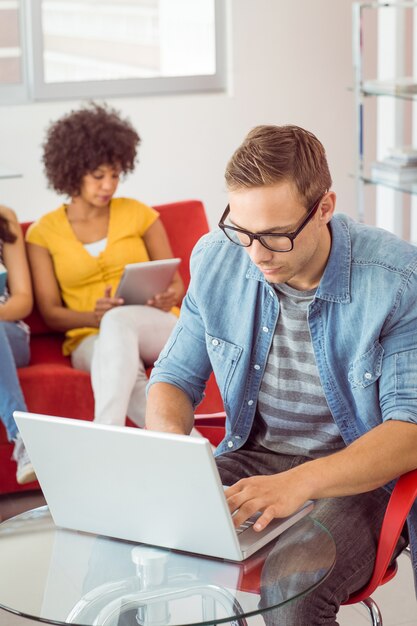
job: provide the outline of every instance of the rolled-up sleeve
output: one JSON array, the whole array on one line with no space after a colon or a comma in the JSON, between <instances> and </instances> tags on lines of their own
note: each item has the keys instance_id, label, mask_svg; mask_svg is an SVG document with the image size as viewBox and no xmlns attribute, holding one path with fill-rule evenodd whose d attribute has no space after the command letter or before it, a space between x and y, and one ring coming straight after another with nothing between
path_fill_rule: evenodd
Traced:
<instances>
[{"instance_id":1,"label":"rolled-up sleeve","mask_svg":"<svg viewBox=\"0 0 417 626\"><path fill-rule=\"evenodd\" d=\"M417 279L415 273L412 273L398 302L392 317L389 331L381 341L384 352L382 372L380 383L380 403L383 420L398 420L417 423Z\"/></svg>"},{"instance_id":2,"label":"rolled-up sleeve","mask_svg":"<svg viewBox=\"0 0 417 626\"><path fill-rule=\"evenodd\" d=\"M195 288L199 286L198 270L199 266L199 258L203 251L203 247L200 242L194 250L191 260L191 279L190 286L181 306L180 318L167 343L161 352L153 368L147 390L155 383L162 382L172 384L186 393L194 408L201 402L204 396L204 390L212 369L206 346L205 333L205 328L196 300Z\"/></svg>"},{"instance_id":3,"label":"rolled-up sleeve","mask_svg":"<svg viewBox=\"0 0 417 626\"><path fill-rule=\"evenodd\" d=\"M398 420L412 422L417 424L417 332L392 338L383 344L384 350L383 368L380 383L380 402L383 420Z\"/></svg>"}]
</instances>

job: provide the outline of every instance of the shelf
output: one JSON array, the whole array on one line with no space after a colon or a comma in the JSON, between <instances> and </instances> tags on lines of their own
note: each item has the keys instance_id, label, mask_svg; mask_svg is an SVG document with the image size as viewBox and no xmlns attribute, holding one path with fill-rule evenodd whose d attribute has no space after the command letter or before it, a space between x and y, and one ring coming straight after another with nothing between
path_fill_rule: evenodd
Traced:
<instances>
[{"instance_id":1,"label":"shelf","mask_svg":"<svg viewBox=\"0 0 417 626\"><path fill-rule=\"evenodd\" d=\"M356 150L355 171L357 214L361 222L365 218L365 186L373 185L375 189L384 188L412 196L417 195L417 178L400 183L396 178L396 172L402 172L402 168L394 166L391 171L387 169L387 180L383 176L386 170L373 168L374 164L379 165L379 161L371 161L371 142L373 143L374 153L387 152L387 157L381 158L382 163L389 161L391 147L377 151L376 142L377 138L399 150L406 144L415 144L412 138L412 123L407 120L414 115L413 101L417 101L417 70L413 64L412 52L417 41L415 34L417 30L407 26L415 24L414 18L417 14L417 2L399 0L395 2L354 2L352 6L353 16L352 41L353 51L354 84L353 88L356 112ZM376 115L372 106L373 98L391 98L392 102L385 102L375 112L382 115L388 112L386 123L390 125L385 136L373 132L369 139L365 127L370 110ZM385 68L384 51L381 47L385 39L396 58L395 68L385 78L377 78L378 69ZM405 197L393 194L391 201L392 211L399 207L409 212L411 204ZM368 32L370 36L370 45L367 40ZM377 120L377 131L381 120ZM390 174L393 180L389 180Z\"/></svg>"},{"instance_id":2,"label":"shelf","mask_svg":"<svg viewBox=\"0 0 417 626\"><path fill-rule=\"evenodd\" d=\"M0 179L18 178L22 177L22 174L14 171L12 171L0 165Z\"/></svg>"},{"instance_id":3,"label":"shelf","mask_svg":"<svg viewBox=\"0 0 417 626\"><path fill-rule=\"evenodd\" d=\"M370 177L362 176L359 180L366 184L378 185L386 187L401 192L410 194L417 195L417 181L414 183L393 183L388 181L384 181L380 179L374 179Z\"/></svg>"},{"instance_id":4,"label":"shelf","mask_svg":"<svg viewBox=\"0 0 417 626\"><path fill-rule=\"evenodd\" d=\"M417 79L413 77L407 76L391 80L365 80L361 86L361 94L369 96L371 95L376 96L380 96L382 95L410 99L417 97Z\"/></svg>"},{"instance_id":5,"label":"shelf","mask_svg":"<svg viewBox=\"0 0 417 626\"><path fill-rule=\"evenodd\" d=\"M374 90L368 90L362 89L361 94L367 97L372 96L379 96L392 97L409 100L417 99L417 93L413 93L402 91L394 90L382 89L378 91Z\"/></svg>"}]
</instances>

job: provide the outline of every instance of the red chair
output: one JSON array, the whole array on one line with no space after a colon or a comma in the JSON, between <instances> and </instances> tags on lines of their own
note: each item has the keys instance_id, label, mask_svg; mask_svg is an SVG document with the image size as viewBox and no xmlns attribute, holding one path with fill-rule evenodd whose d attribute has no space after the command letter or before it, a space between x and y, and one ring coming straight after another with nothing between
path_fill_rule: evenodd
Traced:
<instances>
[{"instance_id":1,"label":"red chair","mask_svg":"<svg viewBox=\"0 0 417 626\"><path fill-rule=\"evenodd\" d=\"M373 626L383 626L382 617L378 606L370 596L375 591L377 587L386 583L394 577L398 568L398 564L393 558L394 551L411 508L417 497L417 469L402 475L398 480L393 491L388 504L381 529L373 574L367 585L349 598L345 605L360 603L366 606L370 614ZM405 551L410 555L409 548Z\"/></svg>"},{"instance_id":2,"label":"red chair","mask_svg":"<svg viewBox=\"0 0 417 626\"><path fill-rule=\"evenodd\" d=\"M221 411L214 413L207 413L201 414L197 413L195 416L195 423L194 425L196 429L201 435L209 440L212 445L217 447L223 439L225 435L225 413Z\"/></svg>"},{"instance_id":3,"label":"red chair","mask_svg":"<svg viewBox=\"0 0 417 626\"><path fill-rule=\"evenodd\" d=\"M400 476L397 482L389 500L381 529L372 577L365 586L346 601L344 605L362 603L369 611L373 626L383 626L381 611L375 601L371 598L371 594L380 586L390 581L396 575L398 568L397 560L393 560L394 552L410 510L417 498L417 469ZM196 426L200 433L207 437L213 445L218 445L224 436L224 412L211 415L196 415ZM410 551L408 547L405 551L410 557ZM253 587L253 575L251 581Z\"/></svg>"}]
</instances>

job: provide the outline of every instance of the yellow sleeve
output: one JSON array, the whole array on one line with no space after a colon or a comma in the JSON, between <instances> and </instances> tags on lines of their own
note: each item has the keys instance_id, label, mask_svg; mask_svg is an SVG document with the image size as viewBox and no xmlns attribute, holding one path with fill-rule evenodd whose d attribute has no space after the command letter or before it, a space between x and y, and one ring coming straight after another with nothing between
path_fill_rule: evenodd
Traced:
<instances>
[{"instance_id":1,"label":"yellow sleeve","mask_svg":"<svg viewBox=\"0 0 417 626\"><path fill-rule=\"evenodd\" d=\"M141 237L142 237L152 224L159 218L159 214L156 210L149 206L139 202L137 202L138 216L138 230Z\"/></svg>"},{"instance_id":2,"label":"yellow sleeve","mask_svg":"<svg viewBox=\"0 0 417 626\"><path fill-rule=\"evenodd\" d=\"M36 244L41 246L47 248L49 247L45 236L44 230L41 223L39 221L32 223L29 227L26 232L25 239L28 243Z\"/></svg>"}]
</instances>

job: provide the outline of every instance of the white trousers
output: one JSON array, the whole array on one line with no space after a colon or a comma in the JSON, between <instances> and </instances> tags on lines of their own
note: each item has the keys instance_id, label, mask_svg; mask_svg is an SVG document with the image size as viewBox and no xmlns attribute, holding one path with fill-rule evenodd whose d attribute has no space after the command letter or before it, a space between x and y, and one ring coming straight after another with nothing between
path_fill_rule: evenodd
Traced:
<instances>
[{"instance_id":1,"label":"white trousers","mask_svg":"<svg viewBox=\"0 0 417 626\"><path fill-rule=\"evenodd\" d=\"M71 354L73 368L90 372L95 401L95 414L94 421L105 424L124 425L126 415L140 427L144 427L146 402L145 388L147 384L146 367L152 366L166 342L177 320L176 316L171 313L162 311L156 308L143 305L131 305L112 308L103 316L98 335L91 335L84 339Z\"/></svg>"}]
</instances>

